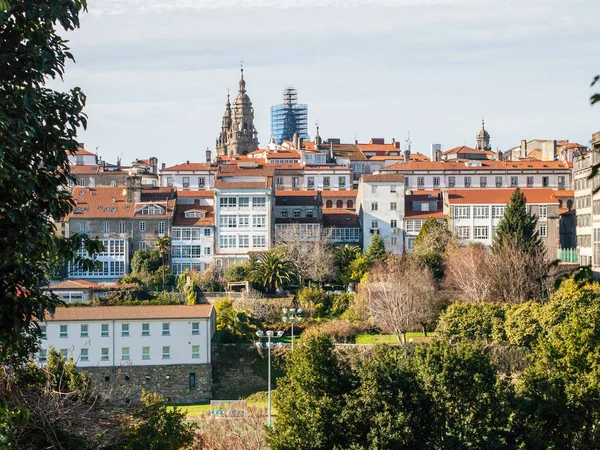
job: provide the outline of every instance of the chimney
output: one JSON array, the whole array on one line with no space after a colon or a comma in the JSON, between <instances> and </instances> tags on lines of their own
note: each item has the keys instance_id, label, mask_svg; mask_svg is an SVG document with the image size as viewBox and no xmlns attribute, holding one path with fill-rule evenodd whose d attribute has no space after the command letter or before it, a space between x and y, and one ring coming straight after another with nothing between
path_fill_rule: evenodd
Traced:
<instances>
[{"instance_id":1,"label":"chimney","mask_svg":"<svg viewBox=\"0 0 600 450\"><path fill-rule=\"evenodd\" d=\"M300 137L298 139L298 150L301 150L303 146L303 139L304 138Z\"/></svg>"},{"instance_id":2,"label":"chimney","mask_svg":"<svg viewBox=\"0 0 600 450\"><path fill-rule=\"evenodd\" d=\"M162 166L163 171L166 167L166 163L163 162L162 165Z\"/></svg>"},{"instance_id":3,"label":"chimney","mask_svg":"<svg viewBox=\"0 0 600 450\"><path fill-rule=\"evenodd\" d=\"M212 164L212 152L207 147L206 154L206 164L209 166L213 165Z\"/></svg>"},{"instance_id":4,"label":"chimney","mask_svg":"<svg viewBox=\"0 0 600 450\"><path fill-rule=\"evenodd\" d=\"M520 151L520 158L526 158L527 156L527 141L525 140L521 140Z\"/></svg>"},{"instance_id":5,"label":"chimney","mask_svg":"<svg viewBox=\"0 0 600 450\"><path fill-rule=\"evenodd\" d=\"M408 149L404 151L404 162L406 163L410 162L411 151Z\"/></svg>"},{"instance_id":6,"label":"chimney","mask_svg":"<svg viewBox=\"0 0 600 450\"><path fill-rule=\"evenodd\" d=\"M497 151L497 157L498 161L503 161L503 156L504 156L502 151L499 148Z\"/></svg>"},{"instance_id":7,"label":"chimney","mask_svg":"<svg viewBox=\"0 0 600 450\"><path fill-rule=\"evenodd\" d=\"M188 161L187 159L186 164L189 165L190 163L189 159Z\"/></svg>"},{"instance_id":8,"label":"chimney","mask_svg":"<svg viewBox=\"0 0 600 450\"><path fill-rule=\"evenodd\" d=\"M330 159L333 160L334 158L334 145L332 141L330 144Z\"/></svg>"},{"instance_id":9,"label":"chimney","mask_svg":"<svg viewBox=\"0 0 600 450\"><path fill-rule=\"evenodd\" d=\"M129 175L126 180L126 201L129 203L137 203L141 202L141 177L134 175Z\"/></svg>"}]
</instances>

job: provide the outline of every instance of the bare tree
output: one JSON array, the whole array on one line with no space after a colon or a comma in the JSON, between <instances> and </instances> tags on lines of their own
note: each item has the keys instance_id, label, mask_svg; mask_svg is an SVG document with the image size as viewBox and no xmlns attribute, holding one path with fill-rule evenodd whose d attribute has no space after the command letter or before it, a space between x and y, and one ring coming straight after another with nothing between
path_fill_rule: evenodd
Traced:
<instances>
[{"instance_id":1,"label":"bare tree","mask_svg":"<svg viewBox=\"0 0 600 450\"><path fill-rule=\"evenodd\" d=\"M206 414L202 417L199 423L200 427L198 434L198 442L191 448L201 450L202 449L213 450L211 449L230 450L260 450L267 449L265 438L266 409L249 406L244 416L236 418L217 417Z\"/></svg>"},{"instance_id":2,"label":"bare tree","mask_svg":"<svg viewBox=\"0 0 600 450\"><path fill-rule=\"evenodd\" d=\"M406 333L418 326L422 326L430 320L432 309L436 302L436 285L430 270L426 267L415 263L410 257L394 259L375 269L371 273L366 287L369 299L370 313L376 326L389 333L396 335L400 343L406 343Z\"/></svg>"},{"instance_id":3,"label":"bare tree","mask_svg":"<svg viewBox=\"0 0 600 450\"><path fill-rule=\"evenodd\" d=\"M490 255L488 250L483 245L468 245L468 246L460 248L451 253L448 258L446 268L446 278L448 286L452 289L462 292L464 300L475 303L480 303L490 299L490 295L492 287L490 277L489 261Z\"/></svg>"},{"instance_id":4,"label":"bare tree","mask_svg":"<svg viewBox=\"0 0 600 450\"><path fill-rule=\"evenodd\" d=\"M321 284L328 280L333 279L336 275L335 253L330 242L332 231L323 229L316 233L308 233L302 228L300 224L292 224L278 231L276 235L276 244L281 248L286 259L290 261L294 266L298 277L301 283L306 280L310 280Z\"/></svg>"}]
</instances>

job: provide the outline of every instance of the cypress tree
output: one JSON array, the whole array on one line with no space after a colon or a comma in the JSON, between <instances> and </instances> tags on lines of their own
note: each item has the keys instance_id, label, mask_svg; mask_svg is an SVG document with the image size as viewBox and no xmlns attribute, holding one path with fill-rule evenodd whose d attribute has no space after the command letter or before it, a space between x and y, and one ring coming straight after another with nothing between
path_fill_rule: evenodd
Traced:
<instances>
[{"instance_id":1,"label":"cypress tree","mask_svg":"<svg viewBox=\"0 0 600 450\"><path fill-rule=\"evenodd\" d=\"M496 251L508 243L515 243L525 252L530 253L543 245L537 230L537 218L533 215L527 212L526 201L526 197L517 186L514 192L507 207L503 218L500 222L493 242L492 250Z\"/></svg>"},{"instance_id":2,"label":"cypress tree","mask_svg":"<svg viewBox=\"0 0 600 450\"><path fill-rule=\"evenodd\" d=\"M385 248L385 244L382 237L376 231L372 237L368 248L365 255L370 265L374 265L378 263L383 263L387 258L387 252Z\"/></svg>"}]
</instances>

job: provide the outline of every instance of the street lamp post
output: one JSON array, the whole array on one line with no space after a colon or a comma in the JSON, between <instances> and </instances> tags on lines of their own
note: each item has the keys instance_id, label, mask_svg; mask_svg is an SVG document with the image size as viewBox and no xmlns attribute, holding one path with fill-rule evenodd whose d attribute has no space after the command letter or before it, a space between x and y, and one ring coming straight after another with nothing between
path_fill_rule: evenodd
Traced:
<instances>
[{"instance_id":1,"label":"street lamp post","mask_svg":"<svg viewBox=\"0 0 600 450\"><path fill-rule=\"evenodd\" d=\"M300 308L297 309L293 308L288 309L284 307L282 310L284 314L282 318L284 322L291 322L291 351L294 352L294 324L297 322L301 322L302 318L300 315L304 311Z\"/></svg>"},{"instance_id":2,"label":"street lamp post","mask_svg":"<svg viewBox=\"0 0 600 450\"><path fill-rule=\"evenodd\" d=\"M255 334L261 339L266 336L267 342L264 344L260 341L255 344L259 348L263 348L267 349L268 359L268 426L271 427L271 349L275 347L275 343L272 343L271 340L274 336L279 338L283 336L284 332L280 331L275 334L273 331L269 330L265 332L259 330ZM278 342L276 346L280 347L284 344Z\"/></svg>"}]
</instances>

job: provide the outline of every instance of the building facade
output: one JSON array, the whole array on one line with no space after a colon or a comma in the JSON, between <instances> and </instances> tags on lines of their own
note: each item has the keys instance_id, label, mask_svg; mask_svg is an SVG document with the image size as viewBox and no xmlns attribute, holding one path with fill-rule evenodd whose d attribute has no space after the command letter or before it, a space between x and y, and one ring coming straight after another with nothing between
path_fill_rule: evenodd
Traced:
<instances>
[{"instance_id":1,"label":"building facade","mask_svg":"<svg viewBox=\"0 0 600 450\"><path fill-rule=\"evenodd\" d=\"M56 308L54 315L47 315L40 324L42 331L42 341L37 358L39 365L45 365L49 349L53 347L66 357L72 357L77 367L91 378L97 391L106 399L114 401L134 401L139 399L142 389L160 394L174 403L194 403L210 400L212 376L211 365L211 341L215 331L215 312L212 305L161 305L157 306L115 306Z\"/></svg>"}]
</instances>

